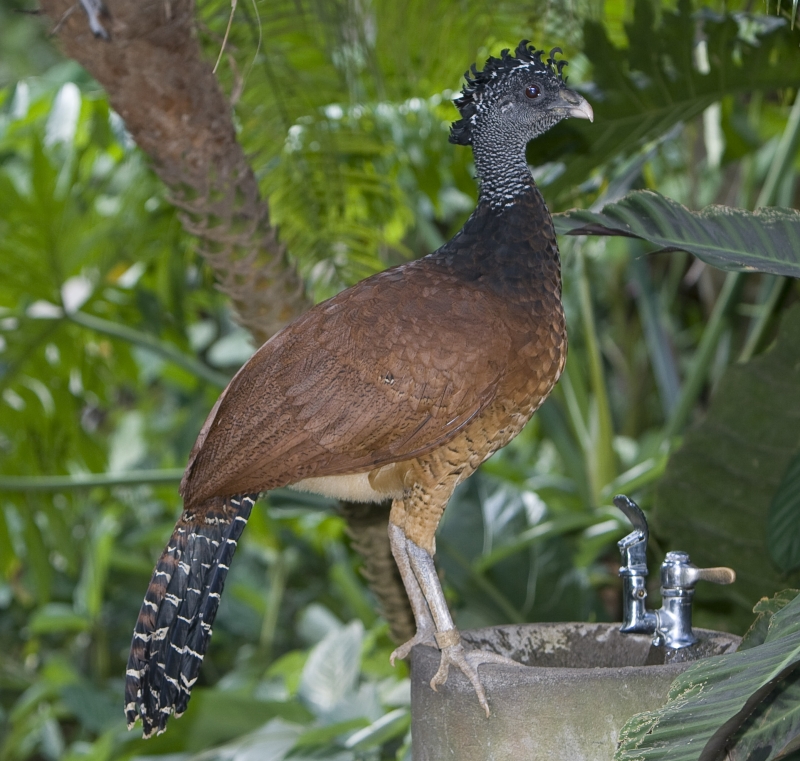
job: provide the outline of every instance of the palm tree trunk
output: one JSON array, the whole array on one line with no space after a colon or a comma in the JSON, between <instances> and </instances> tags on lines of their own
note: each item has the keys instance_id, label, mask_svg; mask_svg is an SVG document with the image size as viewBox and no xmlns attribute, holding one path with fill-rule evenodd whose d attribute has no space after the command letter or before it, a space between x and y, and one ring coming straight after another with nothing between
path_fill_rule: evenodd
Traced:
<instances>
[{"instance_id":1,"label":"palm tree trunk","mask_svg":"<svg viewBox=\"0 0 800 761\"><path fill-rule=\"evenodd\" d=\"M214 271L222 291L231 298L238 322L251 332L259 345L310 306L302 281L270 223L268 203L260 197L257 181L236 138L229 102L221 90L208 62L204 60L194 32L193 3L189 0L108 0L107 11L97 18L110 37L106 40L93 36L87 15L70 0L42 0L42 9L53 22L64 53L81 63L106 91L113 108L119 113L137 145L151 157L155 171L170 189L171 200L181 211L181 220L186 230L199 238L202 254Z\"/></svg>"}]
</instances>

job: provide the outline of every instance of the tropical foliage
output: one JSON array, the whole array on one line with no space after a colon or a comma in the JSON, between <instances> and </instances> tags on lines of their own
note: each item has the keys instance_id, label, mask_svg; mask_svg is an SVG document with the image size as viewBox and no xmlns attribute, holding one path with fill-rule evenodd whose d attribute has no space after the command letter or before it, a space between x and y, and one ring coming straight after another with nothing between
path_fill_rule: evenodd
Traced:
<instances>
[{"instance_id":1,"label":"tropical foliage","mask_svg":"<svg viewBox=\"0 0 800 761\"><path fill-rule=\"evenodd\" d=\"M429 252L457 230L477 198L469 152L446 142L452 95L467 64L527 38L564 48L571 81L595 106L596 123L566 122L529 147L529 160L552 210L583 209L561 217L561 239L571 356L559 386L525 431L458 491L439 531L438 562L460 627L543 620L615 620L620 616L616 541L629 530L611 497L623 491L652 512L654 565L668 549L686 549L699 564L733 566L743 581L731 587L697 589L695 623L743 633L760 598L798 584L798 334L797 242L800 34L787 3L782 10L613 0L518 4L502 2L317 3L256 1L237 5L218 74L234 105L236 128L289 250L317 301L387 265ZM23 0L13 0L0 14L0 760L266 758L384 759L409 757L409 699L406 666L390 669L388 628L376 613L334 504L294 493L274 492L256 508L229 579L199 688L188 712L161 737L145 742L123 727L121 693L129 637L149 574L180 508L175 489L192 442L221 387L253 350L160 184L98 87L77 65L63 60ZM773 717L795 714L796 599L762 609L761 627L742 656L762 663L768 678L746 681L727 718L758 694L764 711L733 727L742 759L769 743L775 759L791 751L797 721L783 721L779 744ZM232 6L217 0L199 0L196 29L210 61L219 55ZM729 672L712 664L709 673L688 672L676 695L709 689ZM638 749L657 719L627 734ZM713 203L739 208L736 212L699 211Z\"/></svg>"}]
</instances>

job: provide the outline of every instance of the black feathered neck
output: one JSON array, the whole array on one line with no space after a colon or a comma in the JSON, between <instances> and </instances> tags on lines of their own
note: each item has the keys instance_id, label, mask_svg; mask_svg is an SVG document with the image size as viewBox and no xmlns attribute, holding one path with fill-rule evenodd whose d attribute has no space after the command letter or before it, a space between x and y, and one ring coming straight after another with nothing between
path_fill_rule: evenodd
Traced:
<instances>
[{"instance_id":1,"label":"black feathered neck","mask_svg":"<svg viewBox=\"0 0 800 761\"><path fill-rule=\"evenodd\" d=\"M555 54L563 52L557 46L551 50L546 60L542 60L545 52L529 45L529 40L522 40L512 56L508 48L501 51L501 58L489 57L482 71L478 71L475 63L465 74L466 83L459 98L454 100L454 104L461 114L462 118L452 124L449 140L453 143L471 146L473 129L477 118L479 105L487 89L494 82L517 69L525 67L540 73L549 73L560 81L566 82L562 75L563 68L569 63L565 60L555 60Z\"/></svg>"}]
</instances>

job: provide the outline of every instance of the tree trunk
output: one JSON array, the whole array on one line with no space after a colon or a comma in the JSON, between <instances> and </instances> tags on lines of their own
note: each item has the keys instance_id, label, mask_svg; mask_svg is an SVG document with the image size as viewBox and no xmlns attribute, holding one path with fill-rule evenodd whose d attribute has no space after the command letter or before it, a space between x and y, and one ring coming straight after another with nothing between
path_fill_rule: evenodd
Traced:
<instances>
[{"instance_id":1,"label":"tree trunk","mask_svg":"<svg viewBox=\"0 0 800 761\"><path fill-rule=\"evenodd\" d=\"M171 200L181 211L183 227L201 240L201 253L213 269L223 292L231 298L239 324L249 330L259 345L309 307L302 281L270 223L268 206L259 193L257 181L236 138L230 106L201 50L194 33L193 3L188 0L108 0L107 12L98 18L110 37L106 40L93 36L86 13L71 0L42 0L42 9L54 23L64 52L82 64L106 91L113 108L120 114L137 145L151 157L155 171L170 189Z\"/></svg>"}]
</instances>

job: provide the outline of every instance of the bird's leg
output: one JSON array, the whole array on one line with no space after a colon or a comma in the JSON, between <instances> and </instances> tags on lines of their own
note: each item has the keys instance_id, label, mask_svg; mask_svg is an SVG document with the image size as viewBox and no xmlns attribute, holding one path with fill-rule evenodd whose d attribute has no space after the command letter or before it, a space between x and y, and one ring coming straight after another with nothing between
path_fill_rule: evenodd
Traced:
<instances>
[{"instance_id":1,"label":"bird's leg","mask_svg":"<svg viewBox=\"0 0 800 761\"><path fill-rule=\"evenodd\" d=\"M433 690L446 682L451 664L457 666L467 677L475 690L480 703L488 717L490 713L487 699L477 671L479 664L491 663L523 667L519 663L496 653L479 650L465 650L461 642L460 633L454 624L442 590L431 554L407 538L407 554L412 568L431 613L435 627L434 639L441 650L441 659L439 668L430 683Z\"/></svg>"},{"instance_id":2,"label":"bird's leg","mask_svg":"<svg viewBox=\"0 0 800 761\"><path fill-rule=\"evenodd\" d=\"M412 638L394 650L389 659L393 666L396 659L405 659L413 647L418 644L425 644L438 647L435 638L435 625L424 595L410 563L407 548L407 541L402 528L390 520L388 529L391 549L405 587L416 623L416 633Z\"/></svg>"},{"instance_id":3,"label":"bird's leg","mask_svg":"<svg viewBox=\"0 0 800 761\"><path fill-rule=\"evenodd\" d=\"M392 658L405 657L417 643L435 644L441 651L440 666L430 683L433 690L446 682L450 666L457 666L469 679L485 712L489 716L489 706L477 669L483 663L494 663L522 667L519 663L494 653L477 650L465 650L448 608L433 560L436 529L455 486L464 474L460 471L441 472L440 467L449 468L450 462L428 461L419 465L412 474L402 499L394 499L390 516L390 539L392 550L408 593L417 624L417 635L392 653Z\"/></svg>"}]
</instances>

